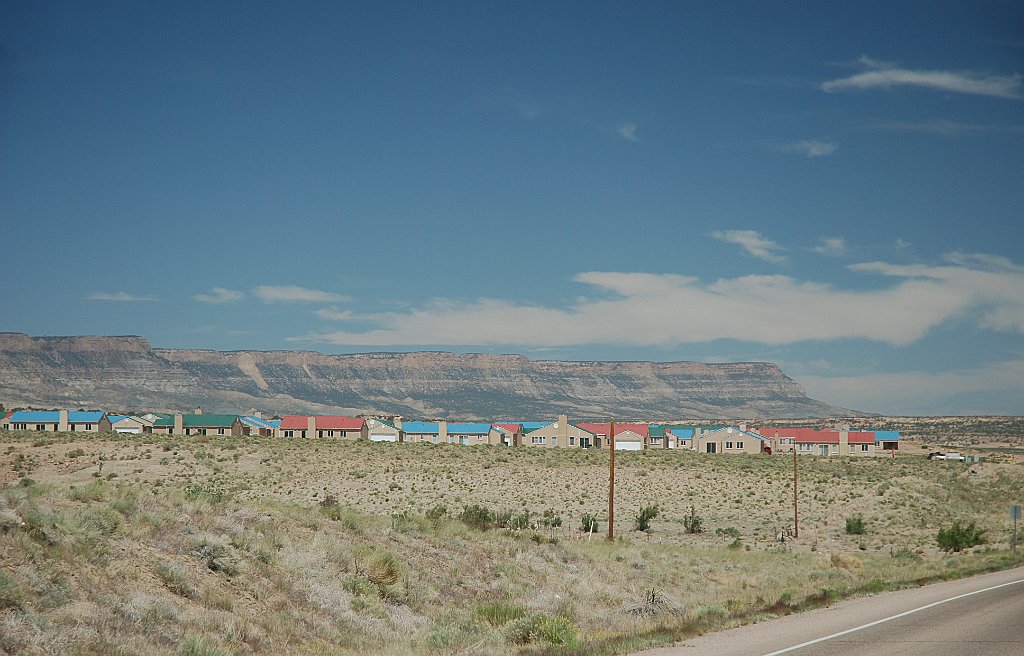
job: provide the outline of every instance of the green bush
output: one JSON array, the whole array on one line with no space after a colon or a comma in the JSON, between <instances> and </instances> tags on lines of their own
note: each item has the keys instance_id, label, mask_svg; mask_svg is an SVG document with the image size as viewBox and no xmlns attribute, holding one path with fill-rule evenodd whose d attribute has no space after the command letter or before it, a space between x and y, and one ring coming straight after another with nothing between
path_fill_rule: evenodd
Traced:
<instances>
[{"instance_id":1,"label":"green bush","mask_svg":"<svg viewBox=\"0 0 1024 656\"><path fill-rule=\"evenodd\" d=\"M691 513L683 518L683 524L686 534L698 534L704 531L702 518L696 514L695 507L691 505Z\"/></svg>"},{"instance_id":2,"label":"green bush","mask_svg":"<svg viewBox=\"0 0 1024 656\"><path fill-rule=\"evenodd\" d=\"M598 532L599 524L597 517L594 515L587 513L582 516L581 523L581 528L583 532L588 533Z\"/></svg>"},{"instance_id":3,"label":"green bush","mask_svg":"<svg viewBox=\"0 0 1024 656\"><path fill-rule=\"evenodd\" d=\"M519 619L525 616L527 611L524 605L508 601L496 601L494 602L485 602L477 605L473 613L475 617L486 622L492 626L499 627L506 625L508 622Z\"/></svg>"},{"instance_id":4,"label":"green bush","mask_svg":"<svg viewBox=\"0 0 1024 656\"><path fill-rule=\"evenodd\" d=\"M515 645L526 645L532 643L571 646L577 645L579 640L577 632L571 621L566 617L532 614L510 621L506 626L503 632L506 640Z\"/></svg>"},{"instance_id":5,"label":"green bush","mask_svg":"<svg viewBox=\"0 0 1024 656\"><path fill-rule=\"evenodd\" d=\"M471 528L483 531L487 530L493 526L495 521L495 517L494 513L484 506L476 504L465 507L459 517L462 522Z\"/></svg>"},{"instance_id":6,"label":"green bush","mask_svg":"<svg viewBox=\"0 0 1024 656\"><path fill-rule=\"evenodd\" d=\"M650 530L650 522L658 516L659 510L657 505L648 505L640 508L639 512L634 518L634 528L638 531L646 531Z\"/></svg>"},{"instance_id":7,"label":"green bush","mask_svg":"<svg viewBox=\"0 0 1024 656\"><path fill-rule=\"evenodd\" d=\"M852 535L862 535L866 532L865 521L862 515L858 514L845 519L845 533Z\"/></svg>"},{"instance_id":8,"label":"green bush","mask_svg":"<svg viewBox=\"0 0 1024 656\"><path fill-rule=\"evenodd\" d=\"M959 552L963 549L986 543L984 535L986 531L977 528L973 521L964 526L958 519L950 527L939 529L936 539L939 547L948 552Z\"/></svg>"}]
</instances>

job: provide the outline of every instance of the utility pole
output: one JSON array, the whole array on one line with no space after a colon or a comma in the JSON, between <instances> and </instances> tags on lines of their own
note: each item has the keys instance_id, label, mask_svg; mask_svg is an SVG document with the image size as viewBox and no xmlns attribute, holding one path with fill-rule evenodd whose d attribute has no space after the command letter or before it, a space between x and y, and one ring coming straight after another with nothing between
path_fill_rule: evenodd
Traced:
<instances>
[{"instance_id":1,"label":"utility pole","mask_svg":"<svg viewBox=\"0 0 1024 656\"><path fill-rule=\"evenodd\" d=\"M611 417L608 444L609 442L610 454L609 485L609 500L608 505L609 509L608 530L608 541L614 541L614 485L615 481L614 474L615 444L615 426L614 417Z\"/></svg>"},{"instance_id":2,"label":"utility pole","mask_svg":"<svg viewBox=\"0 0 1024 656\"><path fill-rule=\"evenodd\" d=\"M798 479L797 456L797 445L794 439L793 450L793 497L794 519L794 538L799 537L798 518L798 499L797 495L798 491Z\"/></svg>"}]
</instances>

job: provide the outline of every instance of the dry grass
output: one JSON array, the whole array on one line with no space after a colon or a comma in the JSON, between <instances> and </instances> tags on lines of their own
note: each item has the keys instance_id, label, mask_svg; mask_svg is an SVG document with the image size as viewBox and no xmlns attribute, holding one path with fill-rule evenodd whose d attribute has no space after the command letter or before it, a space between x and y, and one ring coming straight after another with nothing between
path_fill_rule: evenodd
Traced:
<instances>
[{"instance_id":1,"label":"dry grass","mask_svg":"<svg viewBox=\"0 0 1024 656\"><path fill-rule=\"evenodd\" d=\"M921 457L890 460L801 459L801 539L780 544L776 536L792 519L789 459L660 452L618 454L616 543L605 542L607 461L605 453L478 447L258 440L49 435L4 434L0 465L7 486L0 489L0 650L22 653L256 654L286 652L404 654L619 653L709 630L830 602L838 598L1009 565L1006 509L1024 480L1020 465L931 463ZM977 521L992 539L982 550L948 557L934 545L937 528L960 518ZM458 520L463 508L475 504L516 519L524 530L475 529ZM644 505L660 508L648 534L632 530L633 515ZM602 529L591 538L579 530L584 513L597 516ZM865 518L866 534L846 534L845 519L858 513ZM683 523L692 510L703 520L704 532L688 534Z\"/></svg>"}]
</instances>

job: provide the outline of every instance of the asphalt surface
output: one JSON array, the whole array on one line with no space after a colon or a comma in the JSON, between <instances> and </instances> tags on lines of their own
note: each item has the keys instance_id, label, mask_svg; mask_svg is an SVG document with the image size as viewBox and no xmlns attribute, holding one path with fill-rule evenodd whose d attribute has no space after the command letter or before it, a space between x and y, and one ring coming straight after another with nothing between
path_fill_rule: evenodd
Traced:
<instances>
[{"instance_id":1,"label":"asphalt surface","mask_svg":"<svg viewBox=\"0 0 1024 656\"><path fill-rule=\"evenodd\" d=\"M850 600L829 607L703 636L671 647L642 652L643 656L824 656L1024 656L1024 567L1011 570L917 588Z\"/></svg>"}]
</instances>

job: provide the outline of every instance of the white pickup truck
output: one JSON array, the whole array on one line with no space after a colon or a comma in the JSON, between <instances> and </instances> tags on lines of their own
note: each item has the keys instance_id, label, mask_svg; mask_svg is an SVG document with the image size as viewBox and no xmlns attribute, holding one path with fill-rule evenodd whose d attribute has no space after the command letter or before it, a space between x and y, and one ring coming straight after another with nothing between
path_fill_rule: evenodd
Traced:
<instances>
[{"instance_id":1,"label":"white pickup truck","mask_svg":"<svg viewBox=\"0 0 1024 656\"><path fill-rule=\"evenodd\" d=\"M960 461L965 461L966 457L962 454L958 452L950 452L946 453L938 452L934 452L929 454L928 458L931 460Z\"/></svg>"}]
</instances>

